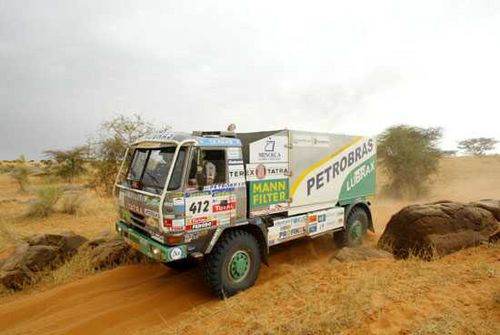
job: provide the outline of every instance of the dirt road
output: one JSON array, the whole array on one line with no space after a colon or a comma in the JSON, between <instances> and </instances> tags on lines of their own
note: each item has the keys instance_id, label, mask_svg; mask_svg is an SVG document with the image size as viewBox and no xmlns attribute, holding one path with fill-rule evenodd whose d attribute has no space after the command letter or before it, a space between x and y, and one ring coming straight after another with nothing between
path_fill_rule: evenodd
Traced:
<instances>
[{"instance_id":1,"label":"dirt road","mask_svg":"<svg viewBox=\"0 0 500 335\"><path fill-rule=\"evenodd\" d=\"M130 334L149 326L164 322L175 322L175 318L185 312L194 311L203 304L217 304L221 302L210 295L196 269L185 273L177 273L160 265L135 265L121 267L39 293L7 300L0 305L0 329L7 333L40 334L90 334L94 333L115 334ZM313 240L304 240L292 242L274 249L270 258L270 267L263 267L256 287L271 280L279 280L280 273L284 273L305 262L324 262L334 251L332 239L326 236Z\"/></svg>"}]
</instances>

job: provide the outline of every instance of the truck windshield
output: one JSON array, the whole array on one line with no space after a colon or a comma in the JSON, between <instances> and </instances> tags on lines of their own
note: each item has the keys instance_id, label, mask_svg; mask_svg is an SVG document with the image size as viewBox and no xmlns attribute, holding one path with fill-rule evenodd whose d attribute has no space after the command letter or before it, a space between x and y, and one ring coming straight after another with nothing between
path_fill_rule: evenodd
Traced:
<instances>
[{"instance_id":1,"label":"truck windshield","mask_svg":"<svg viewBox=\"0 0 500 335\"><path fill-rule=\"evenodd\" d=\"M172 164L175 151L175 147L165 147L167 148L147 149L136 149L134 155L133 159L128 172L127 179L131 187L141 189L155 193L160 194L164 187L168 173ZM174 190L179 188L181 183L182 173L186 152L186 148L180 148L179 153L169 185L167 190Z\"/></svg>"}]
</instances>

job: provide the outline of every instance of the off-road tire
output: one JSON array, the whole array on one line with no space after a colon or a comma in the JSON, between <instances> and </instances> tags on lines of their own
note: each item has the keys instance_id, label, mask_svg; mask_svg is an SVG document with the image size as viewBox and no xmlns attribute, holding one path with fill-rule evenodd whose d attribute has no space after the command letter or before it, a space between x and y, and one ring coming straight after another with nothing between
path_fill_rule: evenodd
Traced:
<instances>
[{"instance_id":1,"label":"off-road tire","mask_svg":"<svg viewBox=\"0 0 500 335\"><path fill-rule=\"evenodd\" d=\"M193 268L197 265L197 261L195 259L189 258L184 258L186 259L182 259L174 261L163 263L165 266L173 270L178 272L182 272L187 271Z\"/></svg>"},{"instance_id":2,"label":"off-road tire","mask_svg":"<svg viewBox=\"0 0 500 335\"><path fill-rule=\"evenodd\" d=\"M224 234L219 240L209 255L205 257L204 268L203 272L205 281L213 293L221 299L229 297L254 285L260 269L261 261L260 249L257 241L253 235L245 231L239 230L233 230ZM243 272L241 278L235 279L231 276L240 274L238 271ZM241 266L241 258L243 258L243 266ZM249 261L245 263L245 258ZM245 268L244 264L247 264Z\"/></svg>"},{"instance_id":3,"label":"off-road tire","mask_svg":"<svg viewBox=\"0 0 500 335\"><path fill-rule=\"evenodd\" d=\"M351 210L348 216L346 222L346 226L344 230L340 231L334 233L334 241L338 247L355 247L361 245L363 240L366 236L369 219L366 210L360 207L356 207Z\"/></svg>"}]
</instances>

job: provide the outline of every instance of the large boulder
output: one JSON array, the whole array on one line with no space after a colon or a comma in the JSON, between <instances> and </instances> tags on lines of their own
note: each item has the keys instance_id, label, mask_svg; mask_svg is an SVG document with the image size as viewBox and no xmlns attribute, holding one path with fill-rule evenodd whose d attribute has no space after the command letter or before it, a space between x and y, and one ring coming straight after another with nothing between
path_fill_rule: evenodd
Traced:
<instances>
[{"instance_id":1,"label":"large boulder","mask_svg":"<svg viewBox=\"0 0 500 335\"><path fill-rule=\"evenodd\" d=\"M494 200L486 200L467 204L455 202L444 201L428 204L407 206L391 217L378 243L378 247L391 252L398 258L406 258L411 255L426 259L431 259L437 256L441 256L488 241L490 237L497 232L499 225L500 201Z\"/></svg>"},{"instance_id":2,"label":"large boulder","mask_svg":"<svg viewBox=\"0 0 500 335\"><path fill-rule=\"evenodd\" d=\"M72 232L63 232L58 234L39 234L29 237L17 245L14 252L7 258L2 261L0 269L0 282L6 287L13 290L21 290L25 285L38 281L37 273L45 269L54 269L60 266L63 262L71 257L76 253L78 249L87 239Z\"/></svg>"}]
</instances>

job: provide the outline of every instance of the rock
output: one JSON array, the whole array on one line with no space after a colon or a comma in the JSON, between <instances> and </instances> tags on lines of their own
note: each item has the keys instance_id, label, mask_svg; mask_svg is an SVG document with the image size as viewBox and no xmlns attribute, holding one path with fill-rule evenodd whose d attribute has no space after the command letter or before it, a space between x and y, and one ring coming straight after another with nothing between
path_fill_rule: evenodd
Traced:
<instances>
[{"instance_id":1,"label":"rock","mask_svg":"<svg viewBox=\"0 0 500 335\"><path fill-rule=\"evenodd\" d=\"M4 286L14 290L22 289L26 283L32 283L38 280L37 272L41 271L47 268L54 269L58 267L66 260L74 255L78 249L87 239L72 232L63 232L58 234L40 234L34 235L26 239L25 242L16 246L15 252L3 261L0 270L0 281Z\"/></svg>"},{"instance_id":2,"label":"rock","mask_svg":"<svg viewBox=\"0 0 500 335\"><path fill-rule=\"evenodd\" d=\"M90 264L95 269L100 269L113 267L117 265L135 263L140 262L146 258L140 253L130 248L130 247L122 238L113 238L102 242L102 240L99 244L92 248L92 241L88 244L90 248L88 250L90 258Z\"/></svg>"},{"instance_id":3,"label":"rock","mask_svg":"<svg viewBox=\"0 0 500 335\"><path fill-rule=\"evenodd\" d=\"M379 249L372 248L364 246L355 248L345 247L341 249L333 256L332 260L337 260L341 262L355 261L359 261L371 259L392 259L394 258L392 254L386 251Z\"/></svg>"},{"instance_id":4,"label":"rock","mask_svg":"<svg viewBox=\"0 0 500 335\"><path fill-rule=\"evenodd\" d=\"M41 234L32 236L26 239L26 242L31 246L37 246L41 245L46 246L51 246L55 247L59 250L63 257L65 257L73 255L81 245L85 243L87 239L70 231L66 231L56 234Z\"/></svg>"},{"instance_id":5,"label":"rock","mask_svg":"<svg viewBox=\"0 0 500 335\"><path fill-rule=\"evenodd\" d=\"M31 284L37 281L38 277L32 272L26 268L15 268L10 270L4 270L0 271L0 282L7 288L13 290L20 290L27 284Z\"/></svg>"},{"instance_id":6,"label":"rock","mask_svg":"<svg viewBox=\"0 0 500 335\"><path fill-rule=\"evenodd\" d=\"M10 270L14 269L18 267L22 264L23 260L29 246L25 243L18 243L15 248L15 250L13 254L9 257L5 259L3 264L1 268L0 269L3 270Z\"/></svg>"},{"instance_id":7,"label":"rock","mask_svg":"<svg viewBox=\"0 0 500 335\"><path fill-rule=\"evenodd\" d=\"M499 220L500 222L500 200L486 199L482 200L479 201L470 204L487 210L491 212L498 222Z\"/></svg>"},{"instance_id":8,"label":"rock","mask_svg":"<svg viewBox=\"0 0 500 335\"><path fill-rule=\"evenodd\" d=\"M16 245L14 253L9 257L5 259L0 270L0 281L3 285L9 289L14 290L18 290L22 289L25 284L31 283L36 281L36 277L30 269L23 265L24 257L29 247L26 243L21 243Z\"/></svg>"},{"instance_id":9,"label":"rock","mask_svg":"<svg viewBox=\"0 0 500 335\"><path fill-rule=\"evenodd\" d=\"M500 241L500 227L494 234L489 237L489 241L487 242L491 243L495 243L499 241Z\"/></svg>"},{"instance_id":10,"label":"rock","mask_svg":"<svg viewBox=\"0 0 500 335\"><path fill-rule=\"evenodd\" d=\"M27 250L22 259L22 264L19 266L25 266L32 271L37 272L42 270L46 268L55 268L62 263L63 258L57 247L52 246L40 245L30 246Z\"/></svg>"},{"instance_id":11,"label":"rock","mask_svg":"<svg viewBox=\"0 0 500 335\"><path fill-rule=\"evenodd\" d=\"M428 204L407 206L391 217L378 243L378 247L391 252L398 258L406 258L412 254L425 259L431 259L437 256L441 256L488 241L489 237L495 233L499 226L496 216L497 212L500 208L500 201L490 200L466 204L456 202L444 201Z\"/></svg>"},{"instance_id":12,"label":"rock","mask_svg":"<svg viewBox=\"0 0 500 335\"><path fill-rule=\"evenodd\" d=\"M107 231L100 232L102 233L97 234L96 238L93 239L88 241L84 244L84 248L86 249L88 248L92 249L105 242L111 240L115 239L119 239L119 236L111 232Z\"/></svg>"}]
</instances>

